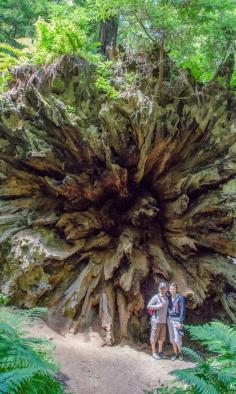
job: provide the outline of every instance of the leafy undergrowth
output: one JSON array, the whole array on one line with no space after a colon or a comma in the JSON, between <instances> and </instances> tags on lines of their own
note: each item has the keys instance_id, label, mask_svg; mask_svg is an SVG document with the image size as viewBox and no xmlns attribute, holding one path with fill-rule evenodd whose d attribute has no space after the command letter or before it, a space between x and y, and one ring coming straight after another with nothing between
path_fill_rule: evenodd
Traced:
<instances>
[{"instance_id":1,"label":"leafy undergrowth","mask_svg":"<svg viewBox=\"0 0 236 394\"><path fill-rule=\"evenodd\" d=\"M45 309L39 308L24 311L3 306L0 311L0 394L65 394L64 388L56 378L56 374L58 371L58 366L53 357L53 346L50 341L44 339L28 337L23 328L30 323L29 322L43 317L45 313ZM0 297L0 302L5 302L4 297Z\"/></svg>"},{"instance_id":2,"label":"leafy undergrowth","mask_svg":"<svg viewBox=\"0 0 236 394\"><path fill-rule=\"evenodd\" d=\"M106 57L100 55L100 31L104 22L115 18L119 26L117 40L120 46L108 50L109 60L125 60L127 50L142 55L151 49L163 47L168 57L165 62L174 61L180 68L189 70L199 84L205 83L217 76L218 67L222 64L229 54L234 54L235 50L236 28L236 8L234 0L203 0L199 1L173 0L107 0L64 1L57 2L42 0L16 2L15 0L5 0L1 8L3 24L0 28L0 93L8 90L11 79L11 68L27 64L43 65L53 62L62 55L76 55L95 63L98 67L98 87L114 99L119 95L108 78L104 76L104 72L100 73L101 69L109 68ZM236 85L236 69L234 65L230 85L234 90ZM225 85L225 80L218 75L218 83ZM159 67L159 61L157 56L155 65ZM11 12L12 7L15 12Z\"/></svg>"},{"instance_id":3,"label":"leafy undergrowth","mask_svg":"<svg viewBox=\"0 0 236 394\"><path fill-rule=\"evenodd\" d=\"M199 355L196 351L189 348L183 348L183 352L196 363L196 367L180 370L175 370L171 372L178 380L168 387L159 388L145 394L152 394L156 393L165 394L236 394L236 326L230 326L218 321L214 321L200 326L191 326L187 327L192 340L199 341L205 346L210 355L206 357Z\"/></svg>"}]
</instances>

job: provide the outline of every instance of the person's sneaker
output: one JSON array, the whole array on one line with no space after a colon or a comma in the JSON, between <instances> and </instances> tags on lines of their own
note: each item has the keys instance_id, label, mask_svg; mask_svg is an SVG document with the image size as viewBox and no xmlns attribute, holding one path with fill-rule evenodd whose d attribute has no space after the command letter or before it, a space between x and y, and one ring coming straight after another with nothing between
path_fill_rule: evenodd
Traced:
<instances>
[{"instance_id":1,"label":"person's sneaker","mask_svg":"<svg viewBox=\"0 0 236 394\"><path fill-rule=\"evenodd\" d=\"M167 359L167 356L162 353L164 352L159 352L159 355L161 359Z\"/></svg>"},{"instance_id":2,"label":"person's sneaker","mask_svg":"<svg viewBox=\"0 0 236 394\"><path fill-rule=\"evenodd\" d=\"M177 353L176 355L175 353L171 358L172 361L176 361L178 357Z\"/></svg>"},{"instance_id":3,"label":"person's sneaker","mask_svg":"<svg viewBox=\"0 0 236 394\"><path fill-rule=\"evenodd\" d=\"M152 357L158 360L162 359L160 358L162 357L158 354L160 353L152 353Z\"/></svg>"},{"instance_id":4,"label":"person's sneaker","mask_svg":"<svg viewBox=\"0 0 236 394\"><path fill-rule=\"evenodd\" d=\"M181 362L183 359L183 354L181 353L179 353L178 357Z\"/></svg>"}]
</instances>

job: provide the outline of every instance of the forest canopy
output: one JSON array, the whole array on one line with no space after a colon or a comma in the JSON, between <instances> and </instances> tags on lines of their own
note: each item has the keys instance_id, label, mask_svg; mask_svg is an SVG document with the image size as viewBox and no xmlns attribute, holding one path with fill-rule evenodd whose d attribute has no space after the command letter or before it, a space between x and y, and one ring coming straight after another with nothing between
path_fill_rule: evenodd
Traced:
<instances>
[{"instance_id":1,"label":"forest canopy","mask_svg":"<svg viewBox=\"0 0 236 394\"><path fill-rule=\"evenodd\" d=\"M218 68L230 53L235 52L236 34L236 5L234 0L97 0L60 1L46 0L41 1L22 0L2 0L1 5L0 48L0 65L3 80L10 76L5 74L9 66L19 63L26 62L44 64L49 62L56 57L63 54L76 54L95 62L105 61L107 56L99 56L99 52L106 55L103 48L101 29L105 26L106 34L109 30L110 38L109 45L115 44L130 50L143 50L154 46L163 47L166 54L177 63L179 67L188 68L196 79L201 82L208 81L213 78ZM232 77L231 84L236 87L236 71Z\"/></svg>"}]
</instances>

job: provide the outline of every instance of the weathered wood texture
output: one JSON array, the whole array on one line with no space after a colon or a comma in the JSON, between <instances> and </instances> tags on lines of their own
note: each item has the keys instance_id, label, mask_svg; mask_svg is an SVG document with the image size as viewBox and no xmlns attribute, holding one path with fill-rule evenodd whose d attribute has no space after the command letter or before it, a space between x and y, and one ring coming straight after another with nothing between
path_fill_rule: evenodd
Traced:
<instances>
[{"instance_id":1,"label":"weathered wood texture","mask_svg":"<svg viewBox=\"0 0 236 394\"><path fill-rule=\"evenodd\" d=\"M235 100L229 90L213 84L198 87L188 73L181 70L171 82L164 81L161 100L156 95L157 74L148 72L138 87L121 91L121 98L114 101L107 99L95 86L96 73L93 66L78 58L63 57L54 64L41 69L23 67L16 70L13 87L0 101L0 194L1 290L11 297L12 302L32 306L42 304L51 307L50 322L61 331L68 329L81 330L99 316L108 344L132 334L138 326L145 326L145 304L155 282L162 278L168 281L177 281L181 290L189 296L189 307L194 308L202 304L208 296L221 300L228 314L233 319L236 309L236 264L230 257L236 257L236 141Z\"/></svg>"}]
</instances>

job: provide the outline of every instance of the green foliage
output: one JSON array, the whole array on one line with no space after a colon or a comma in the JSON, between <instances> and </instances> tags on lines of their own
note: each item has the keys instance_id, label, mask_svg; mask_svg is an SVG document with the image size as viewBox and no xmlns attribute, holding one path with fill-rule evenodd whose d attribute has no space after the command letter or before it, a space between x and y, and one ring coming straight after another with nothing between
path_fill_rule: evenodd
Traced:
<instances>
[{"instance_id":1,"label":"green foliage","mask_svg":"<svg viewBox=\"0 0 236 394\"><path fill-rule=\"evenodd\" d=\"M104 61L98 54L99 45L98 41L100 22L115 16L119 19L118 42L131 50L142 50L149 49L154 45L159 47L163 41L165 51L180 67L189 68L197 80L203 82L209 81L215 74L219 66L230 52L235 51L236 43L236 0L110 0L77 0L71 5L69 1L37 0L33 1L27 0L2 0L0 8L1 14L0 40L13 44L7 49L1 45L0 52L0 91L4 90L10 78L9 67L27 62L39 64L44 64L52 61L58 56L66 54L81 56L99 65L97 87L106 93L110 98L117 98L116 86L111 83L110 77L105 77L100 65ZM232 85L236 87L236 70L232 78ZM19 40L21 36L32 37L27 39ZM124 84L130 85L130 81L123 79Z\"/></svg>"},{"instance_id":2,"label":"green foliage","mask_svg":"<svg viewBox=\"0 0 236 394\"><path fill-rule=\"evenodd\" d=\"M0 9L1 18L0 31L0 41L5 41L9 43L14 43L16 38L25 37L32 37L34 33L34 24L39 16L46 18L48 17L51 2L48 0L33 1L29 0L1 0Z\"/></svg>"},{"instance_id":3,"label":"green foliage","mask_svg":"<svg viewBox=\"0 0 236 394\"><path fill-rule=\"evenodd\" d=\"M145 392L145 394L196 394L191 387L186 384L182 383L174 383L167 387L162 387L155 389L154 390Z\"/></svg>"},{"instance_id":4,"label":"green foliage","mask_svg":"<svg viewBox=\"0 0 236 394\"><path fill-rule=\"evenodd\" d=\"M26 337L22 332L22 328L25 323L29 324L29 319L34 319L43 315L46 311L41 309L36 309L32 311L28 311L10 310L4 307L0 312L0 393L5 394L63 394L64 391L61 385L55 378L55 374L57 370L57 365L54 361L52 355L52 346L50 342L43 339Z\"/></svg>"},{"instance_id":5,"label":"green foliage","mask_svg":"<svg viewBox=\"0 0 236 394\"><path fill-rule=\"evenodd\" d=\"M59 56L67 54L80 56L90 61L95 62L99 61L100 56L96 54L99 43L95 40L95 36L91 32L91 21L82 7L72 7L69 12L68 5L61 4L51 8L51 16L50 23L40 18L35 22L35 35L33 43L31 39L23 38L15 40L14 45L0 42L0 92L6 90L10 76L10 68L22 64L32 63L33 64L46 64L52 61ZM65 11L66 17L64 16Z\"/></svg>"},{"instance_id":6,"label":"green foliage","mask_svg":"<svg viewBox=\"0 0 236 394\"><path fill-rule=\"evenodd\" d=\"M9 44L4 43L0 43L0 70L3 71L7 70L8 67L11 67L17 64L21 53L20 49L16 48Z\"/></svg>"},{"instance_id":7,"label":"green foliage","mask_svg":"<svg viewBox=\"0 0 236 394\"><path fill-rule=\"evenodd\" d=\"M172 374L176 376L180 381L188 384L187 387L182 386L180 393L207 394L232 394L236 393L236 326L232 327L217 321L215 321L210 323L199 326L191 326L187 328L192 339L199 341L206 346L207 350L212 353L210 357L204 358L191 349L183 348L183 352L197 362L196 367L172 371ZM177 393L177 391L171 391L174 387L170 388L158 389L158 392L167 394L173 392Z\"/></svg>"},{"instance_id":8,"label":"green foliage","mask_svg":"<svg viewBox=\"0 0 236 394\"><path fill-rule=\"evenodd\" d=\"M96 84L97 88L106 93L109 98L115 99L119 97L119 94L117 90L112 86L111 81L113 74L113 62L108 61L104 62L99 61L97 68L97 72L98 76L96 80Z\"/></svg>"},{"instance_id":9,"label":"green foliage","mask_svg":"<svg viewBox=\"0 0 236 394\"><path fill-rule=\"evenodd\" d=\"M89 21L84 11L81 8L81 12L67 18L62 18L60 14L53 16L49 23L40 18L36 23L36 32L34 46L34 53L33 62L42 64L50 62L56 57L66 54L74 55L78 55L92 61L97 58L95 55L98 43L89 38Z\"/></svg>"},{"instance_id":10,"label":"green foliage","mask_svg":"<svg viewBox=\"0 0 236 394\"><path fill-rule=\"evenodd\" d=\"M194 367L180 370L174 370L171 374L177 377L178 381L167 387L161 387L145 394L222 394L236 394L236 327L225 324L218 321L215 321L210 323L199 326L191 326L187 327L192 339L199 341L205 346L210 355L206 357L201 356L193 350L188 348L184 348L181 350L197 364Z\"/></svg>"},{"instance_id":11,"label":"green foliage","mask_svg":"<svg viewBox=\"0 0 236 394\"><path fill-rule=\"evenodd\" d=\"M47 310L44 308L40 308L40 307L28 309L24 309L5 307L1 307L0 312L0 321L3 321L13 328L18 330L23 333L24 326L38 319L42 319L45 317ZM2 305L6 305L9 301L7 296L1 294L3 301Z\"/></svg>"},{"instance_id":12,"label":"green foliage","mask_svg":"<svg viewBox=\"0 0 236 394\"><path fill-rule=\"evenodd\" d=\"M221 357L226 357L230 356L236 361L236 327L234 326L232 327L218 321L215 321L208 324L205 324L201 326L191 326L187 329L190 333L192 339L200 341L205 345L210 352L221 354Z\"/></svg>"},{"instance_id":13,"label":"green foliage","mask_svg":"<svg viewBox=\"0 0 236 394\"><path fill-rule=\"evenodd\" d=\"M10 83L11 77L10 72L7 70L3 71L0 71L0 93L6 91L8 87L9 81Z\"/></svg>"},{"instance_id":14,"label":"green foliage","mask_svg":"<svg viewBox=\"0 0 236 394\"><path fill-rule=\"evenodd\" d=\"M8 299L6 295L0 293L0 305L6 305L8 301Z\"/></svg>"},{"instance_id":15,"label":"green foliage","mask_svg":"<svg viewBox=\"0 0 236 394\"><path fill-rule=\"evenodd\" d=\"M15 42L22 48L17 48L7 43L0 43L0 92L5 91L8 86L8 83L11 79L10 68L22 64L28 63L31 61L33 48L31 41L28 39L20 39Z\"/></svg>"},{"instance_id":16,"label":"green foliage","mask_svg":"<svg viewBox=\"0 0 236 394\"><path fill-rule=\"evenodd\" d=\"M219 65L230 51L235 51L236 39L236 4L235 0L145 0L87 0L88 5L93 9L94 17L99 20L103 20L114 15L120 15L119 34L119 40L124 46L141 48L150 47L155 42L158 46L163 38L166 51L175 59L179 66L190 69L195 77L199 80L204 82L212 78Z\"/></svg>"},{"instance_id":17,"label":"green foliage","mask_svg":"<svg viewBox=\"0 0 236 394\"><path fill-rule=\"evenodd\" d=\"M182 349L184 354L193 361L197 363L200 363L204 361L204 359L199 353L192 349L191 348L183 347Z\"/></svg>"}]
</instances>

